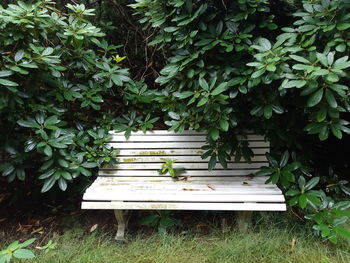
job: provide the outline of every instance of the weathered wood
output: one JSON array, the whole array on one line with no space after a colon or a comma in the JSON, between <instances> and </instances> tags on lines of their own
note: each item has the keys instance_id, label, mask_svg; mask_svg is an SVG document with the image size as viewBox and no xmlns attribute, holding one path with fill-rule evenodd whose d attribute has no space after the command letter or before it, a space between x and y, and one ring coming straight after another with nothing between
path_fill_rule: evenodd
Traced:
<instances>
[{"instance_id":1,"label":"weathered wood","mask_svg":"<svg viewBox=\"0 0 350 263\"><path fill-rule=\"evenodd\" d=\"M252 222L252 211L239 211L237 212L236 213L236 220L238 229L242 232L246 232L250 227Z\"/></svg>"},{"instance_id":2,"label":"weathered wood","mask_svg":"<svg viewBox=\"0 0 350 263\"><path fill-rule=\"evenodd\" d=\"M158 176L134 177L130 176L116 177L105 177L101 176L96 179L94 183L91 187L99 186L116 185L116 184L121 185L131 184L136 185L144 185L146 186L150 184L153 185L157 184L162 185L162 184L173 185L176 187L176 185L184 186L193 185L203 185L207 183L217 185L221 187L224 186L229 188L233 187L237 187L242 188L243 185L247 188L258 187L278 189L276 186L270 183L265 185L266 177L248 177L228 176L202 177L198 176L192 177L182 177L182 179L176 180L166 175L164 176Z\"/></svg>"},{"instance_id":3,"label":"weathered wood","mask_svg":"<svg viewBox=\"0 0 350 263\"><path fill-rule=\"evenodd\" d=\"M151 130L153 131L148 131L145 133L142 131L131 132L131 136L145 135L149 136L160 135L173 135L177 136L186 135L206 135L206 133L204 132L200 132L192 130L186 130L182 132L179 133L177 132L165 130ZM249 134L253 134L253 131L246 130L242 131L243 130L238 130L234 133L239 135L243 133L249 135ZM123 135L124 137L125 132L120 132L110 131L109 133L113 135Z\"/></svg>"},{"instance_id":4,"label":"weathered wood","mask_svg":"<svg viewBox=\"0 0 350 263\"><path fill-rule=\"evenodd\" d=\"M157 193L157 195L150 191L148 194L144 193L141 194L137 193L132 193L125 191L120 193L106 192L97 192L93 193L91 192L87 192L84 197L84 200L109 201L108 200L118 201L129 200L127 201L154 202L195 202L202 203L207 202L214 203L221 202L226 203L249 202L261 202L280 203L285 201L282 195L273 194L269 195L265 194L260 194L264 191L243 194L233 195L232 193L224 195L224 194L219 195L217 194L201 194L203 195L195 194L176 194Z\"/></svg>"},{"instance_id":5,"label":"weathered wood","mask_svg":"<svg viewBox=\"0 0 350 263\"><path fill-rule=\"evenodd\" d=\"M247 141L255 155L249 163L244 160L235 163L234 156L228 163L227 169L218 163L213 171L208 171L208 159L204 160L200 156L205 152L201 148L206 142L206 134L193 131L185 131L181 134L167 131L154 131L146 133L134 131L129 138L125 138L124 133L109 132L113 135L108 145L120 150L117 159L118 163L113 166L105 166L99 170L99 176L95 181L86 191L83 197L82 209L114 209L118 224L118 231L116 239L123 240L126 223L125 216L122 210L140 209L145 210L214 210L247 211L238 214L237 222L241 230L246 229L252 211L286 211L286 206L284 197L277 185L265 184L267 177L255 177L251 176L261 167L269 165L264 153L269 152L269 142L265 141L263 136L258 135L248 132L243 136L236 134L238 138ZM166 160L176 160L172 168L186 168L180 176L181 180L175 180L168 175L159 175L159 169Z\"/></svg>"},{"instance_id":6,"label":"weathered wood","mask_svg":"<svg viewBox=\"0 0 350 263\"><path fill-rule=\"evenodd\" d=\"M155 135L151 136L147 135L139 135L137 136L133 135L127 138L123 135L113 135L111 139L109 140L112 142L119 142L123 141L128 142L175 142L173 141L180 142L206 142L207 139L205 135L178 135L174 134L176 135ZM255 135L249 135L245 136L237 136L237 139L241 140L256 141L265 141L263 136Z\"/></svg>"},{"instance_id":7,"label":"weathered wood","mask_svg":"<svg viewBox=\"0 0 350 263\"><path fill-rule=\"evenodd\" d=\"M128 170L133 169L137 170L152 169L161 169L162 165L162 163L118 163L118 164L111 166L107 167L109 166L104 167L105 170L110 169L117 169ZM247 169L256 168L257 171L261 166L266 166L269 164L266 162L253 162L251 163L228 163L227 165L227 169ZM175 163L171 166L174 168L196 169L200 169L207 170L208 168L208 164L206 163L183 163L177 162L179 163ZM221 164L217 164L215 168L218 169L226 169Z\"/></svg>"},{"instance_id":8,"label":"weathered wood","mask_svg":"<svg viewBox=\"0 0 350 263\"><path fill-rule=\"evenodd\" d=\"M108 145L114 148L119 149L153 149L157 148L172 149L185 149L196 148L200 149L205 144L202 142L140 142L142 143L136 142L110 142L112 143L108 143ZM251 147L260 147L264 148L269 147L269 142L261 141L249 141L248 144Z\"/></svg>"},{"instance_id":9,"label":"weathered wood","mask_svg":"<svg viewBox=\"0 0 350 263\"><path fill-rule=\"evenodd\" d=\"M86 202L82 201L82 209L116 209L139 210L203 210L226 211L286 211L286 205L279 203L218 203L178 202L171 202L167 203L159 202Z\"/></svg>"},{"instance_id":10,"label":"weathered wood","mask_svg":"<svg viewBox=\"0 0 350 263\"><path fill-rule=\"evenodd\" d=\"M146 149L148 150L142 149L121 149L119 152L119 156L167 156L165 157L176 155L186 156L189 155L202 155L205 151L201 149L169 149L159 148L155 148L153 149ZM266 148L251 148L251 149L255 155L265 155L265 153L269 152L269 147L264 147Z\"/></svg>"},{"instance_id":11,"label":"weathered wood","mask_svg":"<svg viewBox=\"0 0 350 263\"><path fill-rule=\"evenodd\" d=\"M166 156L132 156L134 157L127 156L120 156L116 159L120 163L163 163L167 160L176 160L176 162L180 163L184 162L185 163L205 163L207 164L210 158L210 157L203 159L199 156L173 156L170 158ZM250 160L253 162L266 162L266 158L265 155L256 155ZM246 161L242 160L239 161L234 163L247 163ZM232 159L227 162L234 162L234 156Z\"/></svg>"},{"instance_id":12,"label":"weathered wood","mask_svg":"<svg viewBox=\"0 0 350 263\"><path fill-rule=\"evenodd\" d=\"M117 232L115 238L118 241L124 241L125 239L125 231L127 222L126 217L126 211L120 210L114 210L115 217L117 221Z\"/></svg>"},{"instance_id":13,"label":"weathered wood","mask_svg":"<svg viewBox=\"0 0 350 263\"><path fill-rule=\"evenodd\" d=\"M241 169L219 170L214 170L210 171L206 170L185 170L180 176L190 176L187 180L193 180L197 177L213 177L219 180L223 178L220 177L226 177L245 176L252 175L256 172L257 168L251 168L249 169ZM99 176L104 177L156 177L160 178L161 181L163 176L168 179L174 181L168 176L164 176L160 175L158 170L154 169L155 170L131 170L103 169L99 169Z\"/></svg>"}]
</instances>

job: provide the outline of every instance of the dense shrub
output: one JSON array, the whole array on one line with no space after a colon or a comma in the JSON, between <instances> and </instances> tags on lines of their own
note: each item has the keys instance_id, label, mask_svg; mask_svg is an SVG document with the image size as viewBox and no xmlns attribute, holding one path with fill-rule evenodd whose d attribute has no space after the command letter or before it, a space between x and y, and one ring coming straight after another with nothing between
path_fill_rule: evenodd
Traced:
<instances>
[{"instance_id":1,"label":"dense shrub","mask_svg":"<svg viewBox=\"0 0 350 263\"><path fill-rule=\"evenodd\" d=\"M93 18L94 10L80 5L41 0L21 2L0 8L0 152L3 156L0 172L10 181L40 178L43 193L56 185L64 191L70 182L76 182L92 174L93 169L105 162L112 162L116 152L103 146L108 137L107 131L113 129L127 132L151 129L159 118L163 118L171 130L180 131L187 129L204 130L208 132L207 152L202 156L210 158L209 170L218 162L225 167L230 155L249 160L253 155L247 144L237 139L235 134L250 130L266 135L272 143L272 153L268 155L270 166L262 169L257 175L266 175L283 189L294 212L303 214L314 223L315 231L335 243L338 235L349 237L350 233L342 225L348 218L350 188L347 184L347 158L338 152L337 146L350 141L348 123L349 109L348 82L350 63L348 58L349 50L350 7L347 0L283 1L241 0L237 1L215 0L138 0L132 5L145 28L142 32L130 17L125 1L80 1L97 8L97 17ZM127 46L122 48L125 56L116 53L118 46L108 44L106 38L117 44L121 38ZM128 70L121 65L126 61L139 81L130 80ZM146 86L143 77L153 86L152 78L157 78L157 89ZM158 74L157 69L164 64L163 56L167 58L167 63ZM108 37L102 33L97 24L109 32ZM149 47L140 46L139 42L150 43ZM329 164L341 169L340 175ZM3 3L13 3L18 1L7 0Z\"/></svg>"},{"instance_id":2,"label":"dense shrub","mask_svg":"<svg viewBox=\"0 0 350 263\"><path fill-rule=\"evenodd\" d=\"M107 148L104 143L108 137L108 130L113 128L123 130L141 128L151 128L156 119L149 116L134 113L130 115L135 119L124 124L122 120L118 127L114 127L117 116L121 116L123 112L118 104L123 98L126 103L138 103L138 90L146 86L141 82L130 81L128 70L121 66L122 57L118 56L116 52L117 46L110 45L102 38L104 34L86 19L93 14L94 9L86 9L84 5L67 5L68 14L54 8L53 2L44 0L33 3L18 2L17 6L11 3L7 8L0 8L0 150L4 156L0 170L10 183L16 179L25 180L26 174L31 173L43 181L42 192L46 192L56 184L65 191L68 183L80 176L91 176L90 169L112 161L116 151ZM125 86L123 92L121 86Z\"/></svg>"},{"instance_id":3,"label":"dense shrub","mask_svg":"<svg viewBox=\"0 0 350 263\"><path fill-rule=\"evenodd\" d=\"M335 243L337 234L350 238L350 232L339 225L345 222L349 214L350 201L346 201L350 192L345 182L328 177L320 184L320 177L310 169L314 164L312 155L318 140L326 140L333 135L340 140L350 132L346 115L349 110L348 82L350 62L348 56L350 49L348 40L350 23L350 5L346 0L285 1L242 0L238 1L194 0L138 0L132 6L142 18L140 22L157 29L158 33L150 44L167 51L168 63L161 71L161 76L156 80L161 86L161 92L168 97L161 101L163 110L168 114L168 124L171 130L180 131L189 128L208 131L209 148L203 157L210 156L209 170L219 161L225 168L229 155L235 154L237 160L243 157L249 160L253 153L234 136L238 129L247 129L264 134L272 141L275 152L268 156L271 166L262 169L257 175L269 175L268 182L278 183L290 198L290 206L299 205L316 224L314 228L323 236Z\"/></svg>"}]
</instances>

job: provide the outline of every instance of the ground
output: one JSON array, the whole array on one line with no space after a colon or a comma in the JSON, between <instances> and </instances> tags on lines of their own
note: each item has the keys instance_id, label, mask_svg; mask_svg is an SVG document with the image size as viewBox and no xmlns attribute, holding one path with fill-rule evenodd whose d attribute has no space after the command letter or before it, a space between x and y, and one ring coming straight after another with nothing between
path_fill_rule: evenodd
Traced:
<instances>
[{"instance_id":1,"label":"ground","mask_svg":"<svg viewBox=\"0 0 350 263\"><path fill-rule=\"evenodd\" d=\"M325 263L350 262L350 242L342 240L336 246L323 241L312 233L303 220L297 218L291 213L255 213L252 228L246 232L239 231L235 225L233 212L194 212L188 211L176 213L175 217L182 223L165 233L159 233L152 227L139 225L138 221L150 212L135 211L131 216L126 242L118 243L113 238L115 234L115 223L112 211L90 211L68 210L61 207L48 207L39 212L24 214L19 211L12 217L7 216L1 223L0 234L0 247L2 248L11 241L18 239L23 241L31 237L36 237L37 241L31 246L37 257L33 260L27 262L46 263L76 262L85 263L91 262L98 263L110 262L131 263L168 263L175 262L197 263L262 262ZM56 247L47 251L39 250L51 240L56 243Z\"/></svg>"}]
</instances>

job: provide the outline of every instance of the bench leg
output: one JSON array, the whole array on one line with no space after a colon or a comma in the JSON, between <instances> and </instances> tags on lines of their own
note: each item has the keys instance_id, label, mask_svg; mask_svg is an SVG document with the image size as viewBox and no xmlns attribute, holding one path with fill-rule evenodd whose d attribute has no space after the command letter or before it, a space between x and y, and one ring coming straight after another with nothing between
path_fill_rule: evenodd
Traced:
<instances>
[{"instance_id":1,"label":"bench leg","mask_svg":"<svg viewBox=\"0 0 350 263\"><path fill-rule=\"evenodd\" d=\"M114 213L118 224L117 233L115 237L116 240L119 241L124 241L125 239L124 234L125 236L125 231L127 223L126 218L127 211L123 210L114 210Z\"/></svg>"},{"instance_id":2,"label":"bench leg","mask_svg":"<svg viewBox=\"0 0 350 263\"><path fill-rule=\"evenodd\" d=\"M248 230L248 229L251 225L252 217L252 211L238 211L240 212L236 212L236 220L239 231L240 231L244 232Z\"/></svg>"}]
</instances>

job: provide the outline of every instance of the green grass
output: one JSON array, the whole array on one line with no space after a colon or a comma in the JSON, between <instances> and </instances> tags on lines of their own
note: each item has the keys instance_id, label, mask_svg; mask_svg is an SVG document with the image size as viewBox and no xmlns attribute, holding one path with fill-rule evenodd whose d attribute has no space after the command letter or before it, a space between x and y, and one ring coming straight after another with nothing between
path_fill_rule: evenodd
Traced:
<instances>
[{"instance_id":1,"label":"green grass","mask_svg":"<svg viewBox=\"0 0 350 263\"><path fill-rule=\"evenodd\" d=\"M224 263L268 262L319 263L325 263L350 262L350 256L349 243L344 242L335 246L325 242L309 234L297 226L280 227L272 226L266 226L243 233L232 230L223 233L215 228L207 235L191 234L156 234L131 237L127 242L121 244L114 241L111 233L99 232L87 234L82 231L69 231L60 236L54 237L54 241L58 243L57 248L46 253L39 253L35 260L29 262L44 263L59 263L63 262L78 263L102 263L106 262L121 263L209 263L213 262ZM296 239L296 245L292 247L292 239Z\"/></svg>"},{"instance_id":2,"label":"green grass","mask_svg":"<svg viewBox=\"0 0 350 263\"><path fill-rule=\"evenodd\" d=\"M42 236L36 235L39 239L32 247L37 257L29 262L42 263L154 263L285 263L350 263L350 241L341 240L336 246L313 235L310 226L285 214L270 213L263 216L256 216L254 227L247 232L239 232L233 222L229 222L224 234L220 226L214 224L220 221L218 217L212 220L203 214L199 217L191 216L188 221L184 216L182 221L184 225L173 232L167 234L149 233L150 228L135 225L129 228L131 232L127 233L127 242L119 243L113 239L115 231L111 225L100 220L98 229L89 234L89 230L98 218L92 219L82 224L89 216L77 217L71 216L67 217L68 221L61 220L58 228L46 228ZM0 248L3 248L15 239L25 240L34 236L29 232L24 236L16 231L7 229L0 230ZM33 248L39 246L44 246L51 239L57 244L56 248L47 252ZM57 234L58 229L63 230L62 234ZM147 233L141 233L145 229Z\"/></svg>"}]
</instances>

